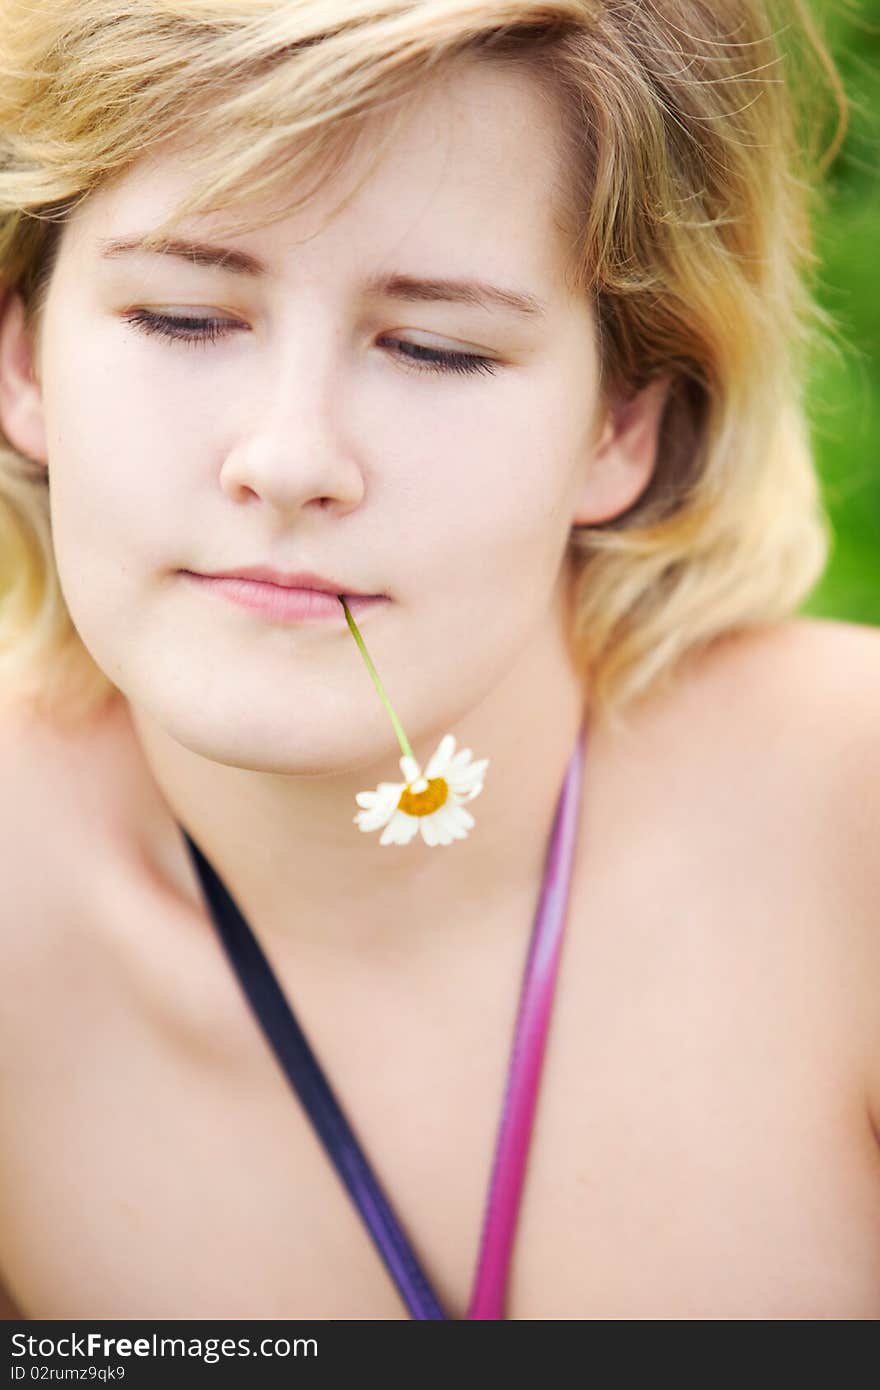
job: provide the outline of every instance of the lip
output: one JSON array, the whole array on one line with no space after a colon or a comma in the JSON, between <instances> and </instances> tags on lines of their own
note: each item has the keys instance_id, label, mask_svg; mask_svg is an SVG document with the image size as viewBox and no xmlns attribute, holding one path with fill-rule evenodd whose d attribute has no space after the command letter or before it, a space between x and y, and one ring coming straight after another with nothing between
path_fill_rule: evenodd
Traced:
<instances>
[{"instance_id":1,"label":"lip","mask_svg":"<svg viewBox=\"0 0 880 1390\"><path fill-rule=\"evenodd\" d=\"M181 575L194 585L277 622L307 624L332 622L346 624L345 612L336 594L307 587L297 587L239 575L205 575L184 570ZM343 595L351 612L355 615L389 601L384 595Z\"/></svg>"},{"instance_id":2,"label":"lip","mask_svg":"<svg viewBox=\"0 0 880 1390\"><path fill-rule=\"evenodd\" d=\"M373 597L353 589L349 592L344 581L325 577L310 571L284 572L265 565L240 566L233 571L209 572L205 577L218 578L240 578L258 580L282 587L312 590L328 593L334 596L341 594L347 597Z\"/></svg>"}]
</instances>

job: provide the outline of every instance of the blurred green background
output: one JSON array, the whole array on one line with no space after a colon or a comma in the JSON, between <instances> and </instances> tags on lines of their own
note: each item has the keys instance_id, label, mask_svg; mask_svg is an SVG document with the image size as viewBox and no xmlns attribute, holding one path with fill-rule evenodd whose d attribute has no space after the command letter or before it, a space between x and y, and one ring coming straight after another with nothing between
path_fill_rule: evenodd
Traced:
<instances>
[{"instance_id":1,"label":"blurred green background","mask_svg":"<svg viewBox=\"0 0 880 1390\"><path fill-rule=\"evenodd\" d=\"M841 354L819 354L810 377L809 407L814 447L833 535L832 553L824 576L801 609L803 613L880 626L880 318L880 4L880 0L811 0L811 8L834 58L850 100L850 122L845 141L826 174L826 193L816 216L817 251L822 261L816 277L817 298L837 321Z\"/></svg>"}]
</instances>

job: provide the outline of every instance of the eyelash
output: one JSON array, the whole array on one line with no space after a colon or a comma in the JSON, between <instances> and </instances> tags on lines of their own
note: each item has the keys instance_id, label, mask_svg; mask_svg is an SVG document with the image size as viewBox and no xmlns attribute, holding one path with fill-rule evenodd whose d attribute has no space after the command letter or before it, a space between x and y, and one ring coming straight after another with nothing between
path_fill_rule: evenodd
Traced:
<instances>
[{"instance_id":1,"label":"eyelash","mask_svg":"<svg viewBox=\"0 0 880 1390\"><path fill-rule=\"evenodd\" d=\"M203 345L226 336L228 332L240 330L224 328L224 320L166 315L143 310L126 315L126 321L146 333L159 335L173 342ZM490 358L441 349L431 349L419 344L406 343L402 340L389 339L400 348L405 347L410 351L397 354L409 370L469 374L483 372L495 374L498 364ZM413 351L427 356L423 357L410 356Z\"/></svg>"}]
</instances>

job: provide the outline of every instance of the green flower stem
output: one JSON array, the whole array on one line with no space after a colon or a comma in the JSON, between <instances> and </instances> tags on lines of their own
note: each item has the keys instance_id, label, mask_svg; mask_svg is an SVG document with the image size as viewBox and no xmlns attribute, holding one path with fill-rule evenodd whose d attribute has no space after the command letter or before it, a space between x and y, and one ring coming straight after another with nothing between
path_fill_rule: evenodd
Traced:
<instances>
[{"instance_id":1,"label":"green flower stem","mask_svg":"<svg viewBox=\"0 0 880 1390\"><path fill-rule=\"evenodd\" d=\"M386 694L374 665L368 653L362 637L346 602L343 596L337 595L343 607L348 625L358 646L376 689L388 713L400 745L403 754L416 761L411 747L399 719L394 710Z\"/></svg>"}]
</instances>

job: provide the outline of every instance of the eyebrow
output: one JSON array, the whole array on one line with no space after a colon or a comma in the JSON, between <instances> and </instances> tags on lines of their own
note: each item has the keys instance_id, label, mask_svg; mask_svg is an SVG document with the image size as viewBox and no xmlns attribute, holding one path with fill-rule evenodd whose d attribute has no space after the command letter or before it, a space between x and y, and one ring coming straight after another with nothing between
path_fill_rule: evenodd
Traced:
<instances>
[{"instance_id":1,"label":"eyebrow","mask_svg":"<svg viewBox=\"0 0 880 1390\"><path fill-rule=\"evenodd\" d=\"M373 276L366 282L366 292L373 296L416 302L454 302L482 308L505 308L537 319L546 315L546 306L532 294L468 277L427 278L393 272ZM263 260L247 252L206 243L173 238L165 240L158 249L143 246L143 236L99 239L99 254L102 259L111 259L128 254L159 254L184 259L195 265L221 268L229 272L257 278L270 275L270 268Z\"/></svg>"}]
</instances>

